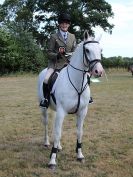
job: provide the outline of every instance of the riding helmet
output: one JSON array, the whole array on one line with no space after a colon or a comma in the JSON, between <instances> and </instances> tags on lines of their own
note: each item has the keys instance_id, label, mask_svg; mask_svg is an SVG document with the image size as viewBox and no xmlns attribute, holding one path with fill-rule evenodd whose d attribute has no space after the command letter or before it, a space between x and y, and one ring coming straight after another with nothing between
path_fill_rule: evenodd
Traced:
<instances>
[{"instance_id":1,"label":"riding helmet","mask_svg":"<svg viewBox=\"0 0 133 177\"><path fill-rule=\"evenodd\" d=\"M60 14L58 18L58 22L59 24L63 22L67 22L70 23L71 22L70 15L66 13L61 13L63 14Z\"/></svg>"}]
</instances>

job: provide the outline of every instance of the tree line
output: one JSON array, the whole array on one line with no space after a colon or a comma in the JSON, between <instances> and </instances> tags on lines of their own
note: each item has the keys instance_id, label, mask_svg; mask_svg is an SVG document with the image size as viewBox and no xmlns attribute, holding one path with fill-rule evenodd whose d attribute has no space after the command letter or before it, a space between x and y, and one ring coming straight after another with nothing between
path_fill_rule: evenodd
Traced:
<instances>
[{"instance_id":1,"label":"tree line","mask_svg":"<svg viewBox=\"0 0 133 177\"><path fill-rule=\"evenodd\" d=\"M100 26L105 32L111 33L114 26L108 22L108 18L113 17L114 15L110 4L103 0L95 0L97 1L89 0L60 0L58 3L54 0L11 0L5 0L3 4L0 7L0 74L25 71L26 72L32 71L33 72L39 72L43 68L47 66L47 56L46 52L47 48L47 40L51 33L55 32L58 26L57 20L58 15L66 9L71 16L71 23L70 32L76 34L77 41L82 40L82 36L85 29L88 29L90 35L94 35L93 27ZM113 57L107 59L103 57L102 63L106 67L126 67L131 61L132 63L132 58Z\"/></svg>"},{"instance_id":2,"label":"tree line","mask_svg":"<svg viewBox=\"0 0 133 177\"><path fill-rule=\"evenodd\" d=\"M13 72L29 72L31 71L37 73L47 66L47 62L48 60L47 55L47 51L46 53L45 48L43 48L37 44L35 39L33 37L31 32L22 31L18 33L16 31L15 35L2 28L0 30L0 75L5 74ZM113 67L120 68L128 68L129 64L133 64L133 58L124 57L118 56L119 57L113 56L115 57L105 58L103 55L102 59L102 63L105 69L106 68L115 68Z\"/></svg>"},{"instance_id":3,"label":"tree line","mask_svg":"<svg viewBox=\"0 0 133 177\"><path fill-rule=\"evenodd\" d=\"M103 57L102 61L103 67L108 69L109 68L117 68L118 69L119 68L128 69L129 66L133 64L133 57L129 58L131 57L114 56L112 57L107 58Z\"/></svg>"}]
</instances>

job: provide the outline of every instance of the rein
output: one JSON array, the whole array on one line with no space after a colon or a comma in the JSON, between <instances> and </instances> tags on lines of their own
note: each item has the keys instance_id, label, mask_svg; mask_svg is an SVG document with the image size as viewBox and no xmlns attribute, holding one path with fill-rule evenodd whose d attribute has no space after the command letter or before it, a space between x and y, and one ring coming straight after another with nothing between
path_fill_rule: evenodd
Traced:
<instances>
[{"instance_id":1,"label":"rein","mask_svg":"<svg viewBox=\"0 0 133 177\"><path fill-rule=\"evenodd\" d=\"M73 82L72 82L69 74L68 67L67 68L67 72L69 80L73 87L76 91L78 94L78 100L77 107L74 112L69 113L72 114L73 114L77 112L79 108L80 102L80 97L81 95L87 87L88 86L88 82L86 83L84 87L83 86L85 74L90 71L92 71L92 70L94 67L98 62L102 62L101 61L100 59L96 59L92 61L89 60L85 51L85 45L89 43L100 43L97 41L88 41L84 43L83 46L83 63L85 67L89 67L89 70L85 71L87 70L82 70L78 68L75 67L69 63L67 64L70 66L74 69L79 71L84 73L83 74L82 83L81 89L80 93L74 85ZM86 60L86 62L88 65L85 64L84 57ZM94 63L94 64L91 68L91 64Z\"/></svg>"},{"instance_id":2,"label":"rein","mask_svg":"<svg viewBox=\"0 0 133 177\"><path fill-rule=\"evenodd\" d=\"M69 63L67 64L69 65L76 70L80 71L84 73L85 73L89 72L89 70L85 71L87 70L82 70L75 67Z\"/></svg>"},{"instance_id":3,"label":"rein","mask_svg":"<svg viewBox=\"0 0 133 177\"><path fill-rule=\"evenodd\" d=\"M87 72L83 72L83 76L82 83L81 91L79 92L72 82L70 78L70 76L68 70L68 66L67 68L67 72L69 80L72 85L78 94L78 102L77 107L74 112L70 112L69 114L73 114L77 112L80 104L80 97L84 90L87 88L88 84L87 82L83 88L84 78L84 77L86 73ZM70 66L72 66L71 64ZM81 71L80 69L79 71ZM75 68L74 67L74 69L75 69ZM77 69L76 68L76 70L77 70Z\"/></svg>"}]
</instances>

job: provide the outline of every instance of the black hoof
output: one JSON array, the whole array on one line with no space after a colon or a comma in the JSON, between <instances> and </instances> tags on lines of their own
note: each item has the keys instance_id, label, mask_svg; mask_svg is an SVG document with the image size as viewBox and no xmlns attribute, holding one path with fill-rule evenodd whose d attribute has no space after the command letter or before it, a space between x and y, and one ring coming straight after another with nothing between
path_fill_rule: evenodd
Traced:
<instances>
[{"instance_id":1,"label":"black hoof","mask_svg":"<svg viewBox=\"0 0 133 177\"><path fill-rule=\"evenodd\" d=\"M85 163L85 158L77 158L77 162L78 161L81 163Z\"/></svg>"},{"instance_id":2,"label":"black hoof","mask_svg":"<svg viewBox=\"0 0 133 177\"><path fill-rule=\"evenodd\" d=\"M57 170L56 169L56 165L50 164L48 164L48 168L52 170L53 171Z\"/></svg>"}]
</instances>

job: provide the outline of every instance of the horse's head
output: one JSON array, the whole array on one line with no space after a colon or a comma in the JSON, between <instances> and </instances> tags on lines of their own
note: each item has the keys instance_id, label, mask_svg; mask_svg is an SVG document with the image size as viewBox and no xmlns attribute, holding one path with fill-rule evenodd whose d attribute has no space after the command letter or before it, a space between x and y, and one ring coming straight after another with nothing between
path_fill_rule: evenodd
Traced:
<instances>
[{"instance_id":1,"label":"horse's head","mask_svg":"<svg viewBox=\"0 0 133 177\"><path fill-rule=\"evenodd\" d=\"M95 76L95 77L99 77L102 76L103 72L103 68L101 64L101 48L99 44L100 37L99 39L94 39L96 38L89 37L89 35L87 31L85 31L84 36L83 52L84 57L84 61L85 65L89 65L90 70L91 74Z\"/></svg>"}]
</instances>

